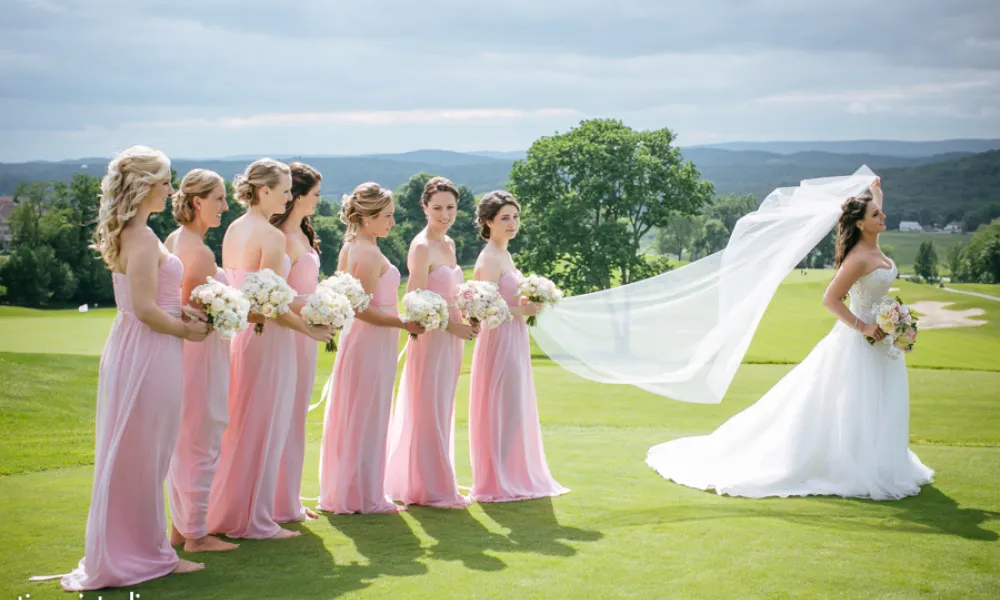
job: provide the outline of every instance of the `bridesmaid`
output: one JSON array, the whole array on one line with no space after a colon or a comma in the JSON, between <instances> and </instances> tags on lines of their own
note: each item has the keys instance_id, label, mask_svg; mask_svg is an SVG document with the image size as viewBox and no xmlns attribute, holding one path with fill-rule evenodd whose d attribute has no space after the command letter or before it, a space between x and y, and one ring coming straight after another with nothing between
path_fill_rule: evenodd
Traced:
<instances>
[{"instance_id":1,"label":"bridesmaid","mask_svg":"<svg viewBox=\"0 0 1000 600\"><path fill-rule=\"evenodd\" d=\"M100 361L97 395L94 479L86 531L85 556L74 571L61 577L61 586L69 592L133 585L169 574L201 570L204 565L180 559L168 543L163 490L181 418L183 340L199 342L209 334L209 325L181 317L180 289L183 272L181 261L164 247L146 223L149 215L164 211L167 196L172 193L170 163L164 153L136 145L113 158L102 181L99 220L96 230L96 246L111 271L118 313L114 321Z\"/></svg>"},{"instance_id":2,"label":"bridesmaid","mask_svg":"<svg viewBox=\"0 0 1000 600\"><path fill-rule=\"evenodd\" d=\"M292 310L267 323L260 336L251 327L234 337L231 346L231 378L228 402L230 422L223 436L220 463L209 497L208 532L223 533L232 538L264 539L294 537L300 533L281 528L274 518L278 471L290 428L296 388L295 331L301 332L319 342L328 340L332 332L326 327L310 327ZM252 163L242 175L237 175L233 185L237 200L249 210L230 225L223 239L223 263L231 285L241 286L247 274L268 268L286 278L290 269L290 259L285 253L285 236L269 223L270 217L282 211L290 199L291 178L288 165L265 158Z\"/></svg>"},{"instance_id":3,"label":"bridesmaid","mask_svg":"<svg viewBox=\"0 0 1000 600\"><path fill-rule=\"evenodd\" d=\"M316 519L316 513L302 506L300 498L306 440L306 421L316 373L318 346L317 341L308 335L295 335L297 376L295 397L292 414L292 420L279 471L275 502L274 520L279 523L295 522ZM286 253L291 258L292 266L287 279L289 284L304 301L317 287L320 266L319 255L319 241L315 234L310 219L320 201L321 174L310 166L299 162L290 163L292 201L286 205L284 212L272 216L269 221L284 233Z\"/></svg>"},{"instance_id":4,"label":"bridesmaid","mask_svg":"<svg viewBox=\"0 0 1000 600\"><path fill-rule=\"evenodd\" d=\"M229 342L214 333L202 343L185 342L183 352L183 404L180 432L170 465L168 477L168 495L172 520L171 545L183 544L186 552L233 550L239 546L208 535L206 520L210 490L218 461L222 435L228 422L227 400L229 389ZM185 175L178 192L173 196L173 217L180 226L165 239L165 246L180 259L185 269L180 288L182 304L188 304L192 290L210 277L226 283L225 273L216 265L214 252L203 242L208 229L220 226L222 215L228 208L225 185L221 176L213 171L196 168Z\"/></svg>"},{"instance_id":5,"label":"bridesmaid","mask_svg":"<svg viewBox=\"0 0 1000 600\"><path fill-rule=\"evenodd\" d=\"M397 293L401 274L383 255L376 242L376 238L386 238L394 224L394 200L391 192L375 183L365 183L358 186L350 197L344 196L341 217L347 226L345 246L340 255L340 268L357 277L366 291L374 296L368 309L357 315L355 321L342 335L332 374L332 382L325 415L320 460L320 510L341 514L398 512L405 509L393 503L384 490L388 430L397 360L400 328L417 335L425 331L419 324L400 322L397 310Z\"/></svg>"},{"instance_id":6,"label":"bridesmaid","mask_svg":"<svg viewBox=\"0 0 1000 600\"><path fill-rule=\"evenodd\" d=\"M497 283L514 316L513 321L479 334L474 349L470 380L471 396L469 418L471 458L474 480L471 496L476 502L499 502L556 496L570 492L552 478L547 465L542 441L530 360L530 343L524 317L538 314L540 306L523 300L518 294L519 276L507 247L518 232L520 223L520 205L507 191L493 191L485 195L478 204L477 217L481 237L488 242L478 258L474 273L475 279Z\"/></svg>"},{"instance_id":7,"label":"bridesmaid","mask_svg":"<svg viewBox=\"0 0 1000 600\"><path fill-rule=\"evenodd\" d=\"M419 201L427 218L427 225L412 241L407 259L409 271L408 290L427 289L443 296L452 308L447 331L432 331L410 341L390 428L389 457L386 478L386 490L392 498L405 504L416 504L445 508L466 508L471 501L459 493L454 468L454 417L455 395L463 357L464 340L474 339L479 329L462 323L460 314L454 306L457 288L463 281L463 271L457 264L455 243L447 234L457 215L458 191L452 182L442 177L434 177L426 185Z\"/></svg>"}]
</instances>

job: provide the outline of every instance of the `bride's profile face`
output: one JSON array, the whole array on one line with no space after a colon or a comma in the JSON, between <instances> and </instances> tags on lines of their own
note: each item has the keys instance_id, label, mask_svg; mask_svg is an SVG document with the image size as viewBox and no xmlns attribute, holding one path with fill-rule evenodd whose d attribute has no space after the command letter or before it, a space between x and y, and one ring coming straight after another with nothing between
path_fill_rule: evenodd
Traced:
<instances>
[{"instance_id":1,"label":"bride's profile face","mask_svg":"<svg viewBox=\"0 0 1000 600\"><path fill-rule=\"evenodd\" d=\"M879 203L872 201L867 203L865 218L858 224L865 232L880 233L886 230L885 222L886 216Z\"/></svg>"}]
</instances>

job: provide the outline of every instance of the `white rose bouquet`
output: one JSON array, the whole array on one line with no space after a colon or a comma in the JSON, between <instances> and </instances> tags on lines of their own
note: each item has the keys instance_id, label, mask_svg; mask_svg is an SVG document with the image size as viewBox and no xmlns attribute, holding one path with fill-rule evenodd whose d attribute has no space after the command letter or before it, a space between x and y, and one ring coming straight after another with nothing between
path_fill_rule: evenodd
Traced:
<instances>
[{"instance_id":1,"label":"white rose bouquet","mask_svg":"<svg viewBox=\"0 0 1000 600\"><path fill-rule=\"evenodd\" d=\"M552 281L542 276L531 274L526 277L522 277L519 286L519 294L534 303L544 304L543 308L556 305L563 297L562 291L558 289ZM526 322L528 326L534 326L537 320L535 316L528 316Z\"/></svg>"},{"instance_id":2,"label":"white rose bouquet","mask_svg":"<svg viewBox=\"0 0 1000 600\"><path fill-rule=\"evenodd\" d=\"M511 314L508 306L495 283L475 280L470 280L459 285L456 298L456 305L459 311L474 325L478 324L488 329L494 329L503 323L511 320Z\"/></svg>"},{"instance_id":3,"label":"white rose bouquet","mask_svg":"<svg viewBox=\"0 0 1000 600\"><path fill-rule=\"evenodd\" d=\"M293 289L288 285L286 281L269 268L248 274L241 288L242 293L249 300L251 312L261 315L267 319L273 319L287 312L296 295ZM264 323L255 324L255 330L258 335L263 332Z\"/></svg>"},{"instance_id":4,"label":"white rose bouquet","mask_svg":"<svg viewBox=\"0 0 1000 600\"><path fill-rule=\"evenodd\" d=\"M220 334L223 340L230 340L239 332L245 330L249 326L248 315L250 308L250 302L242 295L240 291L217 280L212 277L208 277L207 282L196 287L191 292L190 301L201 308L209 318L209 322Z\"/></svg>"}]
</instances>

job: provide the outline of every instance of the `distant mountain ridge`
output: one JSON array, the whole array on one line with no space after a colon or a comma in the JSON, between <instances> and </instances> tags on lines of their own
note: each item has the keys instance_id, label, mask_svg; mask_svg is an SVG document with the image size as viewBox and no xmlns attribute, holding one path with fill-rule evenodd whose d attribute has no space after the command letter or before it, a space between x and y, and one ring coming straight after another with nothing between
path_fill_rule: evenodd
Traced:
<instances>
[{"instance_id":1,"label":"distant mountain ridge","mask_svg":"<svg viewBox=\"0 0 1000 600\"><path fill-rule=\"evenodd\" d=\"M944 142L850 142L863 145L882 144L877 150L896 144L910 144L909 155L834 152L816 149L820 147L847 149L846 142L788 142L807 149L789 154L758 149L733 150L717 146L681 147L682 156L694 162L704 178L712 182L718 194L751 194L760 198L778 187L796 185L803 179L849 174L865 163L884 177L887 193L894 192L894 211L889 211L892 227L905 215L926 222L934 214L951 219L997 202L997 183L990 173L1000 169L1000 151L972 152L973 148L1000 144L1000 140L953 140ZM396 154L377 154L362 156L295 156L275 154L274 158L307 162L323 173L323 195L332 196L348 193L360 182L375 181L394 190L420 172L445 176L479 194L506 186L513 161L524 156L525 152L456 152L444 150L424 149ZM11 195L19 181L68 181L77 173L102 176L109 159L97 157L54 162L0 163L0 195ZM215 170L228 180L242 171L257 155L219 159L175 159L172 164L180 176L195 167ZM964 182L958 187L938 182L934 178L949 178ZM919 151L941 150L945 152L928 156L917 155ZM781 142L757 145L782 150ZM942 190L947 190L948 197L935 197Z\"/></svg>"}]
</instances>

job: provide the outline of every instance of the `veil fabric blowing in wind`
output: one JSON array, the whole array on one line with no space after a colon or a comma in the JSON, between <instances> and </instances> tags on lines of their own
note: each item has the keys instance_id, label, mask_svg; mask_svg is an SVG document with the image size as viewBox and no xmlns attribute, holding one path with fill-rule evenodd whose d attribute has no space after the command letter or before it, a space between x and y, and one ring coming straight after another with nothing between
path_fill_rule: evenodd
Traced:
<instances>
[{"instance_id":1,"label":"veil fabric blowing in wind","mask_svg":"<svg viewBox=\"0 0 1000 600\"><path fill-rule=\"evenodd\" d=\"M590 380L604 383L633 385L659 395L686 402L714 404L722 400L744 356L762 316L780 283L838 222L843 201L866 190L878 177L865 165L852 175L804 180L798 187L778 188L768 195L757 210L744 216L736 223L726 249L664 274L616 288L567 298L541 315L531 332L540 348L565 369Z\"/></svg>"}]
</instances>

